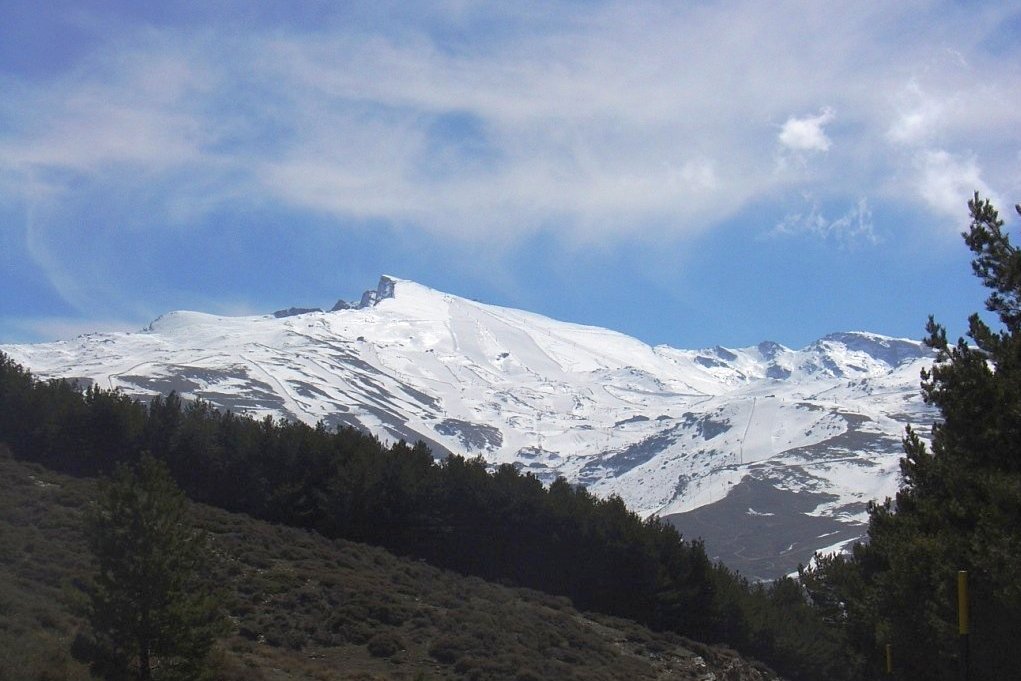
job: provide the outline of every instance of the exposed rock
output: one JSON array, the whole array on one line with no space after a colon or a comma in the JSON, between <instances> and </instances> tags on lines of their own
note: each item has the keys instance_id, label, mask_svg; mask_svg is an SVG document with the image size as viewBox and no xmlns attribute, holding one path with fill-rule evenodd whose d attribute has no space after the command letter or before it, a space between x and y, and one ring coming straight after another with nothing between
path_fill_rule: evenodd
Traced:
<instances>
[{"instance_id":1,"label":"exposed rock","mask_svg":"<svg viewBox=\"0 0 1021 681\"><path fill-rule=\"evenodd\" d=\"M290 308L278 310L272 313L275 318L282 318L300 315L303 314L315 312L322 312L322 308L308 308L290 307Z\"/></svg>"}]
</instances>

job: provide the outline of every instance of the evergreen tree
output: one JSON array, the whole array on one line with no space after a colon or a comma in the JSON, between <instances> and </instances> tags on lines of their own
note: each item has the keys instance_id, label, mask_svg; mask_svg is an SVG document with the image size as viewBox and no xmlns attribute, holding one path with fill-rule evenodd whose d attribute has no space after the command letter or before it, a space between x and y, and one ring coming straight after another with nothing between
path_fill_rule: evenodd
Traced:
<instances>
[{"instance_id":1,"label":"evergreen tree","mask_svg":"<svg viewBox=\"0 0 1021 681\"><path fill-rule=\"evenodd\" d=\"M895 501L871 507L868 544L857 546L852 557L826 560L806 581L818 603L833 612L835 604L840 606L850 640L855 641L873 671L879 668L879 650L889 642L895 651L895 674L900 678L957 678L956 577L958 570L968 570L972 598L971 659L974 678L1010 678L1021 668L1021 651L1014 641L1021 628L1021 400L1021 253L1010 241L997 211L977 194L969 204L972 220L964 239L974 254L973 271L991 291L985 306L996 317L996 330L976 313L969 318L968 340L948 342L945 328L930 318L926 343L938 353L933 368L921 375L924 399L938 408L941 418L933 427L930 449L916 433L909 430L901 463L903 483Z\"/></svg>"},{"instance_id":2,"label":"evergreen tree","mask_svg":"<svg viewBox=\"0 0 1021 681\"><path fill-rule=\"evenodd\" d=\"M202 583L208 554L205 536L188 526L185 514L185 499L163 464L145 455L135 472L121 464L85 520L88 541L99 568L90 595L89 619L95 640L91 656L94 670L109 679L200 679L205 659L224 621L208 585Z\"/></svg>"}]
</instances>

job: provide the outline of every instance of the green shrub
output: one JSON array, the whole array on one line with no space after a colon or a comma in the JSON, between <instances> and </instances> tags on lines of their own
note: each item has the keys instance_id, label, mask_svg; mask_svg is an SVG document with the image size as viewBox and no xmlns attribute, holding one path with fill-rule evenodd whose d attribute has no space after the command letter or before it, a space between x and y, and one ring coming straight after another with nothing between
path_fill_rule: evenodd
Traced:
<instances>
[{"instance_id":1,"label":"green shrub","mask_svg":"<svg viewBox=\"0 0 1021 681\"><path fill-rule=\"evenodd\" d=\"M442 636L432 643L428 649L429 655L438 661L445 664L453 664L474 647L474 641L463 636Z\"/></svg>"},{"instance_id":2,"label":"green shrub","mask_svg":"<svg viewBox=\"0 0 1021 681\"><path fill-rule=\"evenodd\" d=\"M370 638L367 644L368 651L375 657L391 657L405 648L404 642L399 635L391 631L385 631L376 634Z\"/></svg>"}]
</instances>

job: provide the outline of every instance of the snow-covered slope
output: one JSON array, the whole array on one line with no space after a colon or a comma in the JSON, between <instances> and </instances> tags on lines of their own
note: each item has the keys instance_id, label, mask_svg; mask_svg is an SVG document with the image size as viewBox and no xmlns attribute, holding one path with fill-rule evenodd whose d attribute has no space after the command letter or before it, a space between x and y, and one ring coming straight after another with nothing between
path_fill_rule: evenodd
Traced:
<instances>
[{"instance_id":1,"label":"snow-covered slope","mask_svg":"<svg viewBox=\"0 0 1021 681\"><path fill-rule=\"evenodd\" d=\"M925 428L933 416L918 395L919 372L932 358L921 343L864 333L833 334L797 351L767 341L751 348L690 350L650 346L615 331L557 321L527 312L477 303L390 276L355 304L339 303L331 312L292 310L256 317L223 317L193 312L169 312L138 333L93 334L55 343L0 347L39 376L77 378L144 398L173 390L238 412L363 427L386 439L427 440L435 449L480 456L493 463L514 463L548 481L560 474L600 495L619 494L635 511L672 518L687 536L704 536L709 550L752 576L768 577L790 571L818 548L835 546L861 535L866 502L895 492L902 431L908 422Z\"/></svg>"}]
</instances>

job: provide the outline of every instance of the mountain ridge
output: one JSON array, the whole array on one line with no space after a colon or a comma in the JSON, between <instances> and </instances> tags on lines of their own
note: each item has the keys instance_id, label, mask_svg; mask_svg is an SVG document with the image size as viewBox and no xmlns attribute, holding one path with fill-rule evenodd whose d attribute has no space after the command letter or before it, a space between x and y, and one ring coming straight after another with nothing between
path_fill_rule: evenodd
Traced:
<instances>
[{"instance_id":1,"label":"mountain ridge","mask_svg":"<svg viewBox=\"0 0 1021 681\"><path fill-rule=\"evenodd\" d=\"M689 514L723 507L731 490L749 487L771 508L776 500L762 499L763 489L801 496L787 524L818 527L817 517L838 524L814 537L799 536L785 560L773 549L750 561L721 551L719 557L754 577L771 578L807 561L815 549L838 546L862 535L865 503L896 492L902 428L910 422L924 430L932 415L919 396L918 375L933 357L923 343L865 332L834 332L797 351L768 340L746 348L677 349L664 345L651 346L613 330L558 321L530 312L471 301L393 276L385 276L354 305L328 312L228 317L185 311L167 313L136 334L93 334L55 343L0 347L39 376L74 378L146 399L173 390L237 412L364 428L384 439L424 440L436 451L482 456L491 464L512 463L548 482L561 475L603 496L616 494L638 512L673 519L687 536L703 535L710 551L731 541ZM753 523L769 517L752 507L739 521Z\"/></svg>"}]
</instances>

